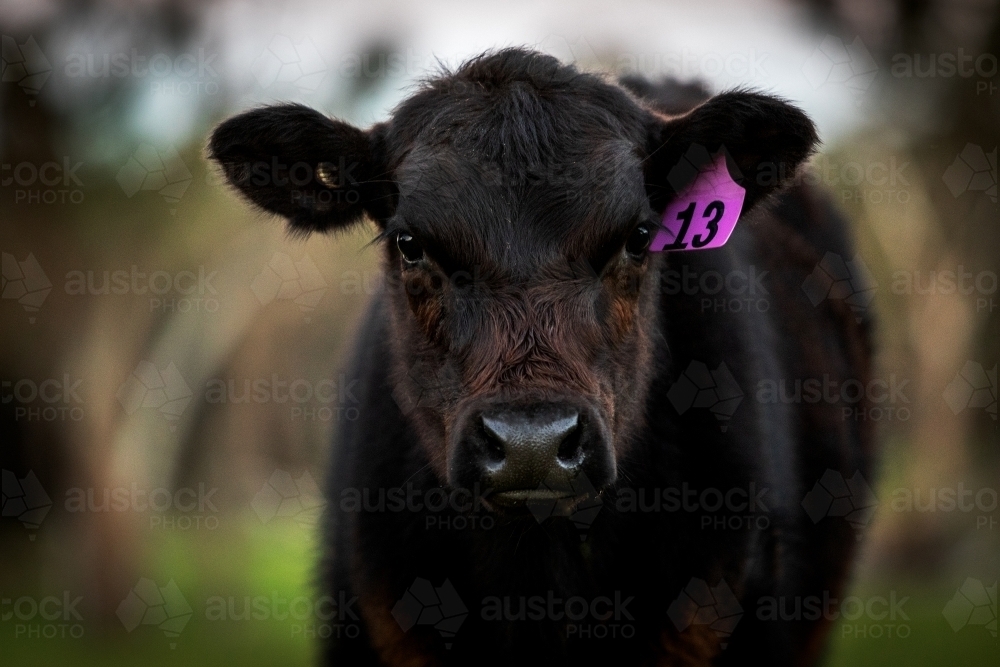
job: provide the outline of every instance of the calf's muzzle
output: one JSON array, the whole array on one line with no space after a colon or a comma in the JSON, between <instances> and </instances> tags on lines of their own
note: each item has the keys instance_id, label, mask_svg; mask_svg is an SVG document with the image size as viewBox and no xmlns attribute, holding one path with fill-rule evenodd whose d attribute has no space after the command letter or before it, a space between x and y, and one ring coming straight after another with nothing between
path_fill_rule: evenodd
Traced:
<instances>
[{"instance_id":1,"label":"calf's muzzle","mask_svg":"<svg viewBox=\"0 0 1000 667\"><path fill-rule=\"evenodd\" d=\"M615 462L606 428L597 410L585 405L573 405L569 401L525 404L496 404L468 411L460 425L449 462L449 481L454 485L472 489L474 484L487 491L492 505L502 507L515 507L527 501L568 498L580 494L582 489L597 490L615 480Z\"/></svg>"}]
</instances>

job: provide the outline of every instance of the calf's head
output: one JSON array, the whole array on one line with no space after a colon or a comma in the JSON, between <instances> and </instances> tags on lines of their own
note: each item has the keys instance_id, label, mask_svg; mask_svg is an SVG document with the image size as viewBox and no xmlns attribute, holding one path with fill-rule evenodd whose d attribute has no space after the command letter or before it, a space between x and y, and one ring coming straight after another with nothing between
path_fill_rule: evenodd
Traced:
<instances>
[{"instance_id":1,"label":"calf's head","mask_svg":"<svg viewBox=\"0 0 1000 667\"><path fill-rule=\"evenodd\" d=\"M775 98L742 90L719 95L681 116L667 116L645 106L620 87L531 51L509 50L485 55L429 82L396 109L389 120L364 131L296 105L258 108L225 121L212 135L209 155L223 166L230 182L257 206L287 218L293 231L335 231L369 218L378 226L386 278L392 392L441 481L453 486L491 488L496 505L515 505L526 498L562 494L581 473L598 490L616 480L616 463L643 421L654 351L663 326L657 316L658 276L664 258L647 250L663 210L687 183L675 166L687 155L723 153L746 189L744 214L778 185L761 170L790 176L811 151L816 139L812 124L799 110Z\"/></svg>"}]
</instances>

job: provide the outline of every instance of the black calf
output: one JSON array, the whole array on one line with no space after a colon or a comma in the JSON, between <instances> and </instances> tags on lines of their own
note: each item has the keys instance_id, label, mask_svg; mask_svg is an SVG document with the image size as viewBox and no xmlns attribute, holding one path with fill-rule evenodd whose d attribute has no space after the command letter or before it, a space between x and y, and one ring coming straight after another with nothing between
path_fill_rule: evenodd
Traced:
<instances>
[{"instance_id":1,"label":"black calf","mask_svg":"<svg viewBox=\"0 0 1000 667\"><path fill-rule=\"evenodd\" d=\"M801 288L826 252L851 257L846 224L819 193L787 183L816 144L814 127L800 110L771 96L740 90L705 99L701 89L627 82L628 90L539 54L515 49L482 56L425 84L384 122L364 132L296 105L258 109L228 120L213 135L209 151L247 198L305 231L339 229L369 216L379 227L387 289L372 302L354 352L351 373L360 380L361 418L340 428L330 488L325 566L328 591L357 598L358 617L333 626L325 660L342 665L679 664L811 664L821 652L828 622L808 614L788 619L768 614L768 602L840 595L857 540L853 527L837 516L813 520L801 502L823 474L855 481L869 475L873 437L868 425L844 418L843 406L827 402L769 400L758 391L759 383L798 378L869 381L871 356L867 320L837 299L818 299ZM724 248L688 252L649 252L664 211L716 158L745 190L742 218Z\"/></svg>"}]
</instances>

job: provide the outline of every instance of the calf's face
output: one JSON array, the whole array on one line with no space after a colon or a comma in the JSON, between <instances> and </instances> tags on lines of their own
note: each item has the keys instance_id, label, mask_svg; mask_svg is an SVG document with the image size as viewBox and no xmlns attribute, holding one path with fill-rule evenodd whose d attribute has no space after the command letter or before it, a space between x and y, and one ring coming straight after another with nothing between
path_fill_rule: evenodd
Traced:
<instances>
[{"instance_id":1,"label":"calf's face","mask_svg":"<svg viewBox=\"0 0 1000 667\"><path fill-rule=\"evenodd\" d=\"M433 81L399 106L390 120L363 131L299 106L266 107L229 119L214 132L209 149L235 187L260 207L286 217L295 231L331 231L370 217L377 224L385 258L392 393L443 484L491 489L494 506L514 508L527 499L580 494L615 482L617 462L643 423L654 352L666 323L658 321L658 269L665 260L648 249L664 207L694 176L676 165L690 165L692 155L724 154L746 190L744 214L778 185L759 173L791 175L816 142L812 125L800 111L777 99L745 91L719 95L681 117L667 117L642 106L620 88L538 54L511 49L482 57Z\"/></svg>"},{"instance_id":2,"label":"calf's face","mask_svg":"<svg viewBox=\"0 0 1000 667\"><path fill-rule=\"evenodd\" d=\"M615 480L615 454L641 417L642 397L656 323L654 281L643 280L655 260L647 251L656 223L644 189L640 157L625 138L595 129L587 136L555 135L544 162L520 157L523 168L483 158L486 148L463 145L464 137L441 146L421 141L396 168L399 202L383 233L387 241L387 269L400 287L390 293L399 395L417 407L408 414L419 429L432 461L444 480L470 488L477 482L493 491L493 503L516 503L526 496L568 493L567 483L582 473L596 488Z\"/></svg>"}]
</instances>

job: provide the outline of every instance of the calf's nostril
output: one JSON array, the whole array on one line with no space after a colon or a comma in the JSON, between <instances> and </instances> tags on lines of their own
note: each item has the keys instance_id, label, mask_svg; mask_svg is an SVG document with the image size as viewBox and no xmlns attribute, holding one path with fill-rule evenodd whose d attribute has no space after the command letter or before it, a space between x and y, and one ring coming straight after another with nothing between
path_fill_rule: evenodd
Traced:
<instances>
[{"instance_id":1,"label":"calf's nostril","mask_svg":"<svg viewBox=\"0 0 1000 667\"><path fill-rule=\"evenodd\" d=\"M495 464L502 463L505 458L505 445L503 439L499 436L495 430L490 428L485 419L483 425L479 428L484 444L485 453L489 463Z\"/></svg>"},{"instance_id":2,"label":"calf's nostril","mask_svg":"<svg viewBox=\"0 0 1000 667\"><path fill-rule=\"evenodd\" d=\"M575 424L571 430L565 435L559 446L557 454L557 458L560 464L565 467L576 467L581 465L584 459L584 455L582 437L582 430L578 424Z\"/></svg>"}]
</instances>

